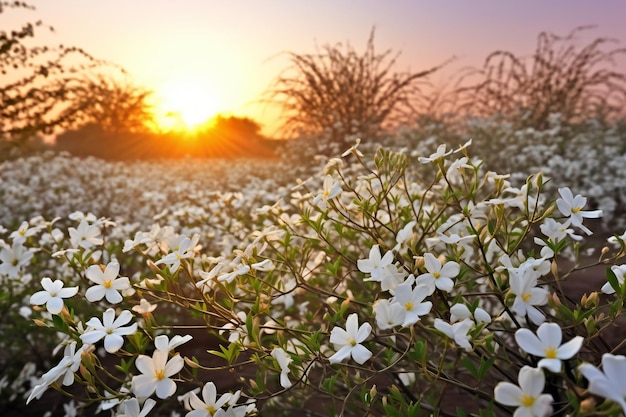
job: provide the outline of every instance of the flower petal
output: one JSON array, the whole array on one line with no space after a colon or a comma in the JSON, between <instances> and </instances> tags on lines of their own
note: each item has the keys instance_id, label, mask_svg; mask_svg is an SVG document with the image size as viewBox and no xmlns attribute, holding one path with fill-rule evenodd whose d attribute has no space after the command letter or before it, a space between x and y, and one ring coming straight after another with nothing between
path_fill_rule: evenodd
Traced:
<instances>
[{"instance_id":1,"label":"flower petal","mask_svg":"<svg viewBox=\"0 0 626 417\"><path fill-rule=\"evenodd\" d=\"M561 361L560 359L552 358L544 358L538 362L538 368L544 368L554 373L557 373L561 371L562 365Z\"/></svg>"},{"instance_id":2,"label":"flower petal","mask_svg":"<svg viewBox=\"0 0 626 417\"><path fill-rule=\"evenodd\" d=\"M168 378L164 378L156 382L156 394L158 398L163 399L167 398L174 394L176 390L176 386L175 382Z\"/></svg>"},{"instance_id":3,"label":"flower petal","mask_svg":"<svg viewBox=\"0 0 626 417\"><path fill-rule=\"evenodd\" d=\"M545 376L542 370L530 367L531 366L525 366L520 370L518 378L519 385L523 392L527 395L534 397L538 397L542 392L544 388L545 382Z\"/></svg>"},{"instance_id":4,"label":"flower petal","mask_svg":"<svg viewBox=\"0 0 626 417\"><path fill-rule=\"evenodd\" d=\"M143 374L141 375L137 375L132 378L132 385L131 389L135 396L143 398L150 397L156 388L156 382L154 374Z\"/></svg>"},{"instance_id":5,"label":"flower petal","mask_svg":"<svg viewBox=\"0 0 626 417\"><path fill-rule=\"evenodd\" d=\"M577 336L568 342L560 346L557 351L557 357L560 359L569 359L573 357L579 351L583 344L584 338L580 336Z\"/></svg>"},{"instance_id":6,"label":"flower petal","mask_svg":"<svg viewBox=\"0 0 626 417\"><path fill-rule=\"evenodd\" d=\"M88 301L93 302L99 301L100 300L105 296L106 290L104 286L100 285L96 285L87 289L85 293L85 297L86 297Z\"/></svg>"},{"instance_id":7,"label":"flower petal","mask_svg":"<svg viewBox=\"0 0 626 417\"><path fill-rule=\"evenodd\" d=\"M105 350L109 353L114 353L118 351L122 347L124 342L123 337L117 334L108 334L104 340L104 344Z\"/></svg>"},{"instance_id":8,"label":"flower petal","mask_svg":"<svg viewBox=\"0 0 626 417\"><path fill-rule=\"evenodd\" d=\"M559 325L555 323L543 323L537 330L537 337L541 340L544 347L557 347L561 345L562 337L562 331Z\"/></svg>"},{"instance_id":9,"label":"flower petal","mask_svg":"<svg viewBox=\"0 0 626 417\"><path fill-rule=\"evenodd\" d=\"M154 364L152 358L146 355L139 355L135 362L135 367L143 374L153 375L155 372Z\"/></svg>"},{"instance_id":10,"label":"flower petal","mask_svg":"<svg viewBox=\"0 0 626 417\"><path fill-rule=\"evenodd\" d=\"M49 299L51 297L49 292L45 291L39 291L32 295L30 299L30 304L37 305L42 305L46 303Z\"/></svg>"},{"instance_id":11,"label":"flower petal","mask_svg":"<svg viewBox=\"0 0 626 417\"><path fill-rule=\"evenodd\" d=\"M46 307L48 311L52 314L57 314L61 312L63 308L64 304L62 299L58 297L51 297L46 303Z\"/></svg>"},{"instance_id":12,"label":"flower petal","mask_svg":"<svg viewBox=\"0 0 626 417\"><path fill-rule=\"evenodd\" d=\"M532 355L541 357L545 357L544 346L537 336L530 330L525 328L521 328L515 332L515 339L519 347L528 353Z\"/></svg>"},{"instance_id":13,"label":"flower petal","mask_svg":"<svg viewBox=\"0 0 626 417\"><path fill-rule=\"evenodd\" d=\"M522 397L523 393L519 387L509 382L499 382L496 386L494 390L494 394L495 400L501 404L509 406L520 406L520 400Z\"/></svg>"},{"instance_id":14,"label":"flower petal","mask_svg":"<svg viewBox=\"0 0 626 417\"><path fill-rule=\"evenodd\" d=\"M351 356L350 355L352 350L352 346L350 345L345 345L338 351L329 358L330 363L339 363Z\"/></svg>"},{"instance_id":15,"label":"flower petal","mask_svg":"<svg viewBox=\"0 0 626 417\"><path fill-rule=\"evenodd\" d=\"M353 347L353 348L351 352L352 357L358 364L362 364L366 362L372 355L372 352L367 349L362 345L358 344Z\"/></svg>"},{"instance_id":16,"label":"flower petal","mask_svg":"<svg viewBox=\"0 0 626 417\"><path fill-rule=\"evenodd\" d=\"M359 328L355 339L357 343L361 343L362 342L370 335L372 328L370 324L366 322L365 322Z\"/></svg>"},{"instance_id":17,"label":"flower petal","mask_svg":"<svg viewBox=\"0 0 626 417\"><path fill-rule=\"evenodd\" d=\"M120 293L116 290L112 289L108 289L105 293L107 301L112 304L116 304L120 303L123 299L123 298Z\"/></svg>"}]
</instances>

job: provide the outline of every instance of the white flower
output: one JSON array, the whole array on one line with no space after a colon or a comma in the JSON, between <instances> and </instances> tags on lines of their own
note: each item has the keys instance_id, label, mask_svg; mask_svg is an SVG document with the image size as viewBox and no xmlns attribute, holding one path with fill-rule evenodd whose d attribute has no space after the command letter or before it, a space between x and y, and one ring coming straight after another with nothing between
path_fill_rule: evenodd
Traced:
<instances>
[{"instance_id":1,"label":"white flower","mask_svg":"<svg viewBox=\"0 0 626 417\"><path fill-rule=\"evenodd\" d=\"M164 257L154 263L157 265L161 264L165 264L169 266L171 272L177 271L180 267L181 260L189 258L193 256L195 243L190 238L186 237L182 237L180 244Z\"/></svg>"},{"instance_id":2,"label":"white flower","mask_svg":"<svg viewBox=\"0 0 626 417\"><path fill-rule=\"evenodd\" d=\"M361 139L360 138L356 138L355 145L352 146L340 156L345 157L351 154L352 154L358 157L363 157L364 155L358 149L359 144L361 143Z\"/></svg>"},{"instance_id":3,"label":"white flower","mask_svg":"<svg viewBox=\"0 0 626 417\"><path fill-rule=\"evenodd\" d=\"M450 322L453 323L467 318L471 319L473 315L473 317L477 323L489 323L492 321L491 317L488 312L483 309L479 307L476 307L473 314L465 304L457 303L450 308Z\"/></svg>"},{"instance_id":4,"label":"white flower","mask_svg":"<svg viewBox=\"0 0 626 417\"><path fill-rule=\"evenodd\" d=\"M625 415L626 413L626 386L624 383L624 375L626 375L626 357L619 355L613 355L609 353L605 353L602 357L602 364L603 372L594 366L588 363L581 364L578 368L582 374L589 382L588 389L590 393L604 397L615 402L621 406Z\"/></svg>"},{"instance_id":5,"label":"white flower","mask_svg":"<svg viewBox=\"0 0 626 417\"><path fill-rule=\"evenodd\" d=\"M392 303L387 299L380 299L374 304L373 308L378 328L383 329L389 329L403 324L406 313L405 307L397 303Z\"/></svg>"},{"instance_id":6,"label":"white flower","mask_svg":"<svg viewBox=\"0 0 626 417\"><path fill-rule=\"evenodd\" d=\"M524 328L517 330L515 334L515 338L519 346L526 352L538 357L542 357L538 364L538 368L545 368L555 373L560 372L562 367L561 360L566 360L571 358L578 352L582 345L583 341L583 337L577 336L565 344L561 344L562 336L562 331L559 325L555 323L544 323L539 326L536 336L531 330Z\"/></svg>"},{"instance_id":7,"label":"white flower","mask_svg":"<svg viewBox=\"0 0 626 417\"><path fill-rule=\"evenodd\" d=\"M83 247L84 249L88 249L95 245L99 245L103 243L103 239L99 236L101 235L99 227L96 225L91 225L85 220L81 220L77 228L69 227L68 229L71 243L73 248Z\"/></svg>"},{"instance_id":8,"label":"white flower","mask_svg":"<svg viewBox=\"0 0 626 417\"><path fill-rule=\"evenodd\" d=\"M434 327L443 333L448 337L454 340L456 344L468 351L472 351L472 347L469 341L470 337L467 332L476 324L471 319L467 318L459 322L452 324L446 322L438 318L436 318L434 322Z\"/></svg>"},{"instance_id":9,"label":"white flower","mask_svg":"<svg viewBox=\"0 0 626 417\"><path fill-rule=\"evenodd\" d=\"M384 256L381 257L380 246L376 244L371 247L368 259L363 259L357 260L357 267L361 272L370 274L371 278L365 280L367 281L380 281L384 268L392 264L394 260L394 256L391 251L387 251Z\"/></svg>"},{"instance_id":10,"label":"white flower","mask_svg":"<svg viewBox=\"0 0 626 417\"><path fill-rule=\"evenodd\" d=\"M132 307L132 310L140 314L147 314L152 312L158 307L156 306L158 305L149 303L146 299L142 298L139 304Z\"/></svg>"},{"instance_id":11,"label":"white flower","mask_svg":"<svg viewBox=\"0 0 626 417\"><path fill-rule=\"evenodd\" d=\"M435 162L449 155L454 151L452 150L446 152L446 145L444 144L440 144L442 145L439 145L436 152L432 154L428 158L424 157L420 157L418 158L419 162L424 163Z\"/></svg>"},{"instance_id":12,"label":"white flower","mask_svg":"<svg viewBox=\"0 0 626 417\"><path fill-rule=\"evenodd\" d=\"M211 417L216 415L217 411L222 409L227 404L233 405L239 398L240 393L238 390L235 394L225 393L218 400L216 387L213 382L207 382L202 389L202 395L203 401L199 399L199 398L195 392L190 392L188 400L192 410L186 414L186 417Z\"/></svg>"},{"instance_id":13,"label":"white flower","mask_svg":"<svg viewBox=\"0 0 626 417\"><path fill-rule=\"evenodd\" d=\"M31 227L27 221L23 221L17 230L11 233L9 236L13 241L15 243L21 243L25 242L27 238L33 236L40 231L40 227Z\"/></svg>"},{"instance_id":14,"label":"white flower","mask_svg":"<svg viewBox=\"0 0 626 417\"><path fill-rule=\"evenodd\" d=\"M78 371L81 361L81 357L84 347L82 347L76 352L76 343L75 341L65 346L64 356L58 364L43 375L42 376L39 383L34 387L27 400L27 405L33 398L39 398L47 389L51 385L56 382L60 382L62 385L67 386L72 385L74 381L74 373Z\"/></svg>"},{"instance_id":15,"label":"white flower","mask_svg":"<svg viewBox=\"0 0 626 417\"><path fill-rule=\"evenodd\" d=\"M405 316L402 324L403 328L414 324L418 321L420 316L424 315L429 313L432 307L432 302L428 301L424 302L424 299L431 294L429 287L422 285L417 285L414 289L410 282L396 286L395 295L391 301L394 304L398 304L403 307Z\"/></svg>"},{"instance_id":16,"label":"white flower","mask_svg":"<svg viewBox=\"0 0 626 417\"><path fill-rule=\"evenodd\" d=\"M338 196L342 192L342 188L340 183L334 179L331 175L326 175L323 184L323 190L317 195L313 199L311 204L318 206L320 209L325 210L328 201Z\"/></svg>"},{"instance_id":17,"label":"white flower","mask_svg":"<svg viewBox=\"0 0 626 417\"><path fill-rule=\"evenodd\" d=\"M363 364L372 356L372 352L360 344L371 334L371 325L366 322L359 327L358 322L358 317L356 313L351 313L346 320L346 330L336 326L332 329L329 342L333 343L337 352L328 359L332 363L339 363L351 356L358 364Z\"/></svg>"},{"instance_id":18,"label":"white flower","mask_svg":"<svg viewBox=\"0 0 626 417\"><path fill-rule=\"evenodd\" d=\"M557 189L561 197L562 198L557 199L556 203L559 210L563 215L570 218L572 226L580 228L582 230L588 235L592 234L592 232L582 224L584 218L598 218L602 216L602 210L584 211L581 209L586 205L587 199L578 194L574 197L571 190L566 187Z\"/></svg>"},{"instance_id":19,"label":"white flower","mask_svg":"<svg viewBox=\"0 0 626 417\"><path fill-rule=\"evenodd\" d=\"M259 271L264 272L271 271L275 269L275 266L273 262L269 259L265 259L265 260L250 265L250 268Z\"/></svg>"},{"instance_id":20,"label":"white flower","mask_svg":"<svg viewBox=\"0 0 626 417\"><path fill-rule=\"evenodd\" d=\"M78 408L74 400L72 400L68 403L63 404L64 416L65 417L77 417L78 415Z\"/></svg>"},{"instance_id":21,"label":"white flower","mask_svg":"<svg viewBox=\"0 0 626 417\"><path fill-rule=\"evenodd\" d=\"M289 365L292 361L291 357L288 356L284 349L277 347L272 350L271 355L277 362L281 370L280 379L280 383L283 388L288 388L292 386L292 384L288 377L288 373L290 372Z\"/></svg>"},{"instance_id":22,"label":"white flower","mask_svg":"<svg viewBox=\"0 0 626 417\"><path fill-rule=\"evenodd\" d=\"M424 256L424 265L428 272L417 277L417 284L425 285L431 289L431 294L436 288L440 290L448 292L452 290L454 286L454 281L451 279L458 275L460 271L460 265L453 261L446 262L443 266L440 262L432 253L426 253Z\"/></svg>"},{"instance_id":23,"label":"white flower","mask_svg":"<svg viewBox=\"0 0 626 417\"><path fill-rule=\"evenodd\" d=\"M192 335L187 335L183 336L177 335L173 336L170 341L167 335L160 335L155 338L155 346L157 350L163 350L168 352L185 343L186 343L192 339Z\"/></svg>"},{"instance_id":24,"label":"white flower","mask_svg":"<svg viewBox=\"0 0 626 417\"><path fill-rule=\"evenodd\" d=\"M34 255L33 252L24 247L21 243L15 241L11 247L3 247L0 251L0 275L6 275L10 278L17 278L22 267L28 265Z\"/></svg>"},{"instance_id":25,"label":"white flower","mask_svg":"<svg viewBox=\"0 0 626 417\"><path fill-rule=\"evenodd\" d=\"M135 367L143 374L132 377L132 392L138 397L146 398L152 395L155 391L158 398L164 399L173 395L176 390L176 384L170 377L179 372L184 367L184 360L178 353L168 360L168 352L164 350L155 350L152 357L144 355L139 355L136 360Z\"/></svg>"},{"instance_id":26,"label":"white flower","mask_svg":"<svg viewBox=\"0 0 626 417\"><path fill-rule=\"evenodd\" d=\"M32 295L29 302L34 305L46 305L46 309L52 314L57 314L61 312L64 306L63 298L70 298L77 294L79 287L73 287L63 288L64 284L61 280L52 281L48 276L41 279L41 285L45 289Z\"/></svg>"},{"instance_id":27,"label":"white flower","mask_svg":"<svg viewBox=\"0 0 626 417\"><path fill-rule=\"evenodd\" d=\"M525 365L520 371L518 376L519 386L513 384L508 382L499 382L494 389L495 400L504 405L518 407L513 415L516 417L544 417L552 414L552 407L553 397L549 394L542 394L545 383L545 377L542 371Z\"/></svg>"},{"instance_id":28,"label":"white flower","mask_svg":"<svg viewBox=\"0 0 626 417\"><path fill-rule=\"evenodd\" d=\"M146 399L143 405L143 409L141 409L139 402L137 398L131 398L122 402L118 410L118 414L116 414L116 417L143 417L147 416L149 412L153 409L156 404L156 401L150 398Z\"/></svg>"},{"instance_id":29,"label":"white flower","mask_svg":"<svg viewBox=\"0 0 626 417\"><path fill-rule=\"evenodd\" d=\"M548 302L548 290L537 286L537 278L531 267L525 267L518 269L509 268L509 279L511 292L516 295L514 302L511 308L515 313L523 317L527 315L532 322L538 325L544 322L545 318L542 312L534 307L544 305Z\"/></svg>"},{"instance_id":30,"label":"white flower","mask_svg":"<svg viewBox=\"0 0 626 417\"><path fill-rule=\"evenodd\" d=\"M131 288L129 278L125 277L118 277L120 266L118 262L110 262L103 271L99 265L91 265L86 272L86 277L96 284L87 289L85 296L89 302L93 302L98 301L105 297L108 302L112 304L120 303L123 299L119 291L124 291Z\"/></svg>"},{"instance_id":31,"label":"white flower","mask_svg":"<svg viewBox=\"0 0 626 417\"><path fill-rule=\"evenodd\" d=\"M137 329L137 322L127 327L121 327L130 322L133 316L131 312L127 310L122 311L119 316L115 319L115 310L109 307L103 314L103 318L102 323L97 317L93 317L85 324L89 327L80 337L84 343L94 344L103 338L105 350L110 353L115 353L123 346L123 336L135 333Z\"/></svg>"},{"instance_id":32,"label":"white flower","mask_svg":"<svg viewBox=\"0 0 626 417\"><path fill-rule=\"evenodd\" d=\"M396 245L394 248L395 251L399 250L403 244L410 240L413 235L413 229L416 224L416 221L412 221L407 223L404 228L399 231L396 236Z\"/></svg>"}]
</instances>

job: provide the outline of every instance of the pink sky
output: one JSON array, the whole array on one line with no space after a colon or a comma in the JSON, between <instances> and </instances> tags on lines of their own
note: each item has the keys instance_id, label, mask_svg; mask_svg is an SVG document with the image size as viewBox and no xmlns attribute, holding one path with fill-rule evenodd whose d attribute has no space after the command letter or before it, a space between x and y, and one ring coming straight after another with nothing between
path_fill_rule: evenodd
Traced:
<instances>
[{"instance_id":1,"label":"pink sky","mask_svg":"<svg viewBox=\"0 0 626 417\"><path fill-rule=\"evenodd\" d=\"M528 0L520 1L490 0L399 0L395 1L319 0L313 2L281 0L247 1L167 0L118 0L96 1L72 0L33 0L37 12L10 14L17 24L38 18L55 27L57 33L41 38L42 42L71 44L82 48L97 57L115 62L128 70L138 82L158 92L177 79L202 80L203 86L197 91L212 95L217 110L241 116L248 115L262 123L268 133L276 124L276 113L254 103L274 78L288 63L282 51L314 52L316 45L348 41L358 50L362 50L372 27L376 25L376 47L381 51L391 48L402 53L396 69L421 70L441 63L454 56L458 58L447 72L451 73L465 66L479 66L488 53L498 49L507 49L519 55L533 53L537 34L543 30L563 35L580 25L593 24L599 26L580 40L585 41L601 36L618 38L626 48L626 0Z\"/></svg>"}]
</instances>

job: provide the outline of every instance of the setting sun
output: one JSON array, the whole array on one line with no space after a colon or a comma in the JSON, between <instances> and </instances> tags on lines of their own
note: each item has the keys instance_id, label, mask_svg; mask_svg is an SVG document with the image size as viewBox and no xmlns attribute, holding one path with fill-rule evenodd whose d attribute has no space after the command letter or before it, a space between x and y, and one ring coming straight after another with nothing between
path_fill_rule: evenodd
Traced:
<instances>
[{"instance_id":1,"label":"setting sun","mask_svg":"<svg viewBox=\"0 0 626 417\"><path fill-rule=\"evenodd\" d=\"M203 79L179 79L168 82L157 89L156 96L159 101L155 107L155 116L159 129L166 130L188 131L193 130L206 123L219 112L218 101L208 82Z\"/></svg>"}]
</instances>

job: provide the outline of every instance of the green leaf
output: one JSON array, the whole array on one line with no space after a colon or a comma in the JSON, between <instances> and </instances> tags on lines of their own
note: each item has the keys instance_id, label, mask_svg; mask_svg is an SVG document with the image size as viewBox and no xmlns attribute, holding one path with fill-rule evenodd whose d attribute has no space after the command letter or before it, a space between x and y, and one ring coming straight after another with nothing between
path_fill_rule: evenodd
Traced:
<instances>
[{"instance_id":1,"label":"green leaf","mask_svg":"<svg viewBox=\"0 0 626 417\"><path fill-rule=\"evenodd\" d=\"M606 270L606 274L607 280L611 286L615 291L621 299L624 295L624 288L619 283L619 281L617 277L611 268L607 268Z\"/></svg>"}]
</instances>

